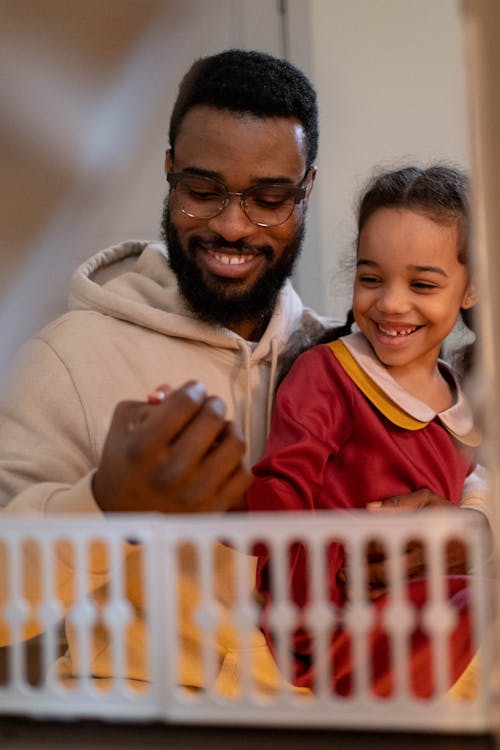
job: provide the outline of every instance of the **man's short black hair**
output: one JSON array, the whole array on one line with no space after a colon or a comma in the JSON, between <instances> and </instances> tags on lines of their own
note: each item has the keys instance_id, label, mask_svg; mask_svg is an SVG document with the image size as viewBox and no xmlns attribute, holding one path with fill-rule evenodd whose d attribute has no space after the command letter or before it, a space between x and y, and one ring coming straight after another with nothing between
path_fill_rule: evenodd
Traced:
<instances>
[{"instance_id":1,"label":"man's short black hair","mask_svg":"<svg viewBox=\"0 0 500 750\"><path fill-rule=\"evenodd\" d=\"M260 117L276 117L295 118L304 126L307 146L307 168L311 167L316 158L318 145L318 117L316 93L310 81L300 70L287 61L262 52L232 49L213 55L198 59L186 73L179 86L179 91L171 116L169 130L170 147L173 151L181 122L189 110L198 105L205 105L234 112L251 114Z\"/></svg>"}]
</instances>

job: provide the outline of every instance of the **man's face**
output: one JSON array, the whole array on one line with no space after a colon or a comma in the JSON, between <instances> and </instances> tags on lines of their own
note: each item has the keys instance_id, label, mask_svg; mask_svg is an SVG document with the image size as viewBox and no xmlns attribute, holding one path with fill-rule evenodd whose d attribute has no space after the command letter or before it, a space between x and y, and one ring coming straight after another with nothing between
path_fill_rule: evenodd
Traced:
<instances>
[{"instance_id":1,"label":"man's face","mask_svg":"<svg viewBox=\"0 0 500 750\"><path fill-rule=\"evenodd\" d=\"M279 290L291 272L299 251L304 229L304 216L307 199L295 206L289 218L279 226L262 227L255 224L244 214L238 196L232 196L222 212L210 219L192 218L181 210L176 190L172 189L165 205L162 226L163 236L169 248L170 263L178 279L181 291L192 309L204 320L226 326L247 337L266 324L274 306ZM305 133L299 122L288 118L258 118L200 105L189 111L183 120L175 146L175 154L167 153L166 171L216 178L231 192L241 192L256 185L273 183L297 186L302 183L306 172L306 150ZM312 185L313 173L306 183Z\"/></svg>"}]
</instances>

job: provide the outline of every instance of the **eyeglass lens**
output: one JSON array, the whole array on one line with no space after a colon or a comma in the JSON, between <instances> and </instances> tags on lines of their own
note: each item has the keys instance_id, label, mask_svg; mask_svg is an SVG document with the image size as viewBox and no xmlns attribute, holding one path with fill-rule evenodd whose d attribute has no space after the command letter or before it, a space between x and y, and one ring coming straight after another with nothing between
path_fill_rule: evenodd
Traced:
<instances>
[{"instance_id":1,"label":"eyeglass lens","mask_svg":"<svg viewBox=\"0 0 500 750\"><path fill-rule=\"evenodd\" d=\"M187 175L178 181L175 189L178 202L183 212L194 218L208 219L214 217L224 209L229 200L229 195L226 189L217 182L208 178ZM290 216L295 206L295 195L285 186L271 186L261 185L244 192L241 203L246 215L255 224L266 226L278 225L285 222Z\"/></svg>"}]
</instances>

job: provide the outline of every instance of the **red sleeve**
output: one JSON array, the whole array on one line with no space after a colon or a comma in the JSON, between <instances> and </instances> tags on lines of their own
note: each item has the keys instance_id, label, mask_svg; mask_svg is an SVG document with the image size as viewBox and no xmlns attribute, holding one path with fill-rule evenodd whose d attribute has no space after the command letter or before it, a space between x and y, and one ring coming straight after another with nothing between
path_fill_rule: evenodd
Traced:
<instances>
[{"instance_id":1,"label":"red sleeve","mask_svg":"<svg viewBox=\"0 0 500 750\"><path fill-rule=\"evenodd\" d=\"M254 482L247 495L248 508L252 511L273 510L306 510L314 507L314 501L322 485L325 466L328 460L346 440L350 431L350 397L336 376L337 362L327 347L319 346L308 351L299 358L279 388L270 432L262 460L253 468Z\"/></svg>"}]
</instances>

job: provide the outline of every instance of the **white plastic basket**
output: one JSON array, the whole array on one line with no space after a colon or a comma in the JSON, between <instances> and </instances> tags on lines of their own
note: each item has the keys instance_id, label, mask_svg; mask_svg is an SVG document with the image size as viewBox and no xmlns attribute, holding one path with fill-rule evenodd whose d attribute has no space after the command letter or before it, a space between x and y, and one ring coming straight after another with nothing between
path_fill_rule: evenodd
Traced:
<instances>
[{"instance_id":1,"label":"white plastic basket","mask_svg":"<svg viewBox=\"0 0 500 750\"><path fill-rule=\"evenodd\" d=\"M147 515L93 519L87 517L3 518L0 530L1 579L0 620L3 640L11 644L2 649L4 667L0 676L0 712L51 718L93 717L111 720L242 725L249 724L368 729L474 732L490 731L493 719L490 678L492 659L491 585L486 564L487 546L480 527L470 522L469 514L445 511L377 517L362 511L347 512L171 517ZM468 552L471 637L477 676L473 692L459 700L450 689L448 638L454 622L454 611L447 598L445 548L450 538L461 539ZM401 556L409 540L419 540L425 548L427 600L419 616L432 643L433 692L425 700L412 693L408 671L409 637L415 618L414 606L407 600ZM376 697L371 688L369 635L374 609L366 595L364 553L368 541L375 539L384 546L390 605L384 609L383 620L392 661L393 690L386 698ZM289 547L298 540L309 549L310 596L306 620L314 640L315 690L298 692L292 685L292 660L288 637L298 613L287 592ZM259 629L263 615L250 588L256 560L250 555L257 540L267 545L273 560L273 602L268 617L274 623L275 651L282 677L263 689L255 670L253 639L260 634L259 654L265 651ZM340 619L349 629L353 685L347 697L332 690L328 650L329 636ZM326 596L328 576L325 550L332 540L341 541L348 553L349 602L340 612ZM221 651L219 640L222 623L230 634L233 688L229 693L220 685ZM73 672L59 668L61 622L70 624ZM217 591L218 564L217 549L230 560L231 596ZM186 654L195 661L202 682L185 685L182 662ZM103 632L106 636L109 676L96 669ZM195 593L189 600L189 642L184 635L186 581ZM129 650L139 653L143 675L135 674ZM36 653L36 679L30 673L29 659ZM36 650L27 636L39 631ZM134 624L142 638L134 640Z\"/></svg>"}]
</instances>

